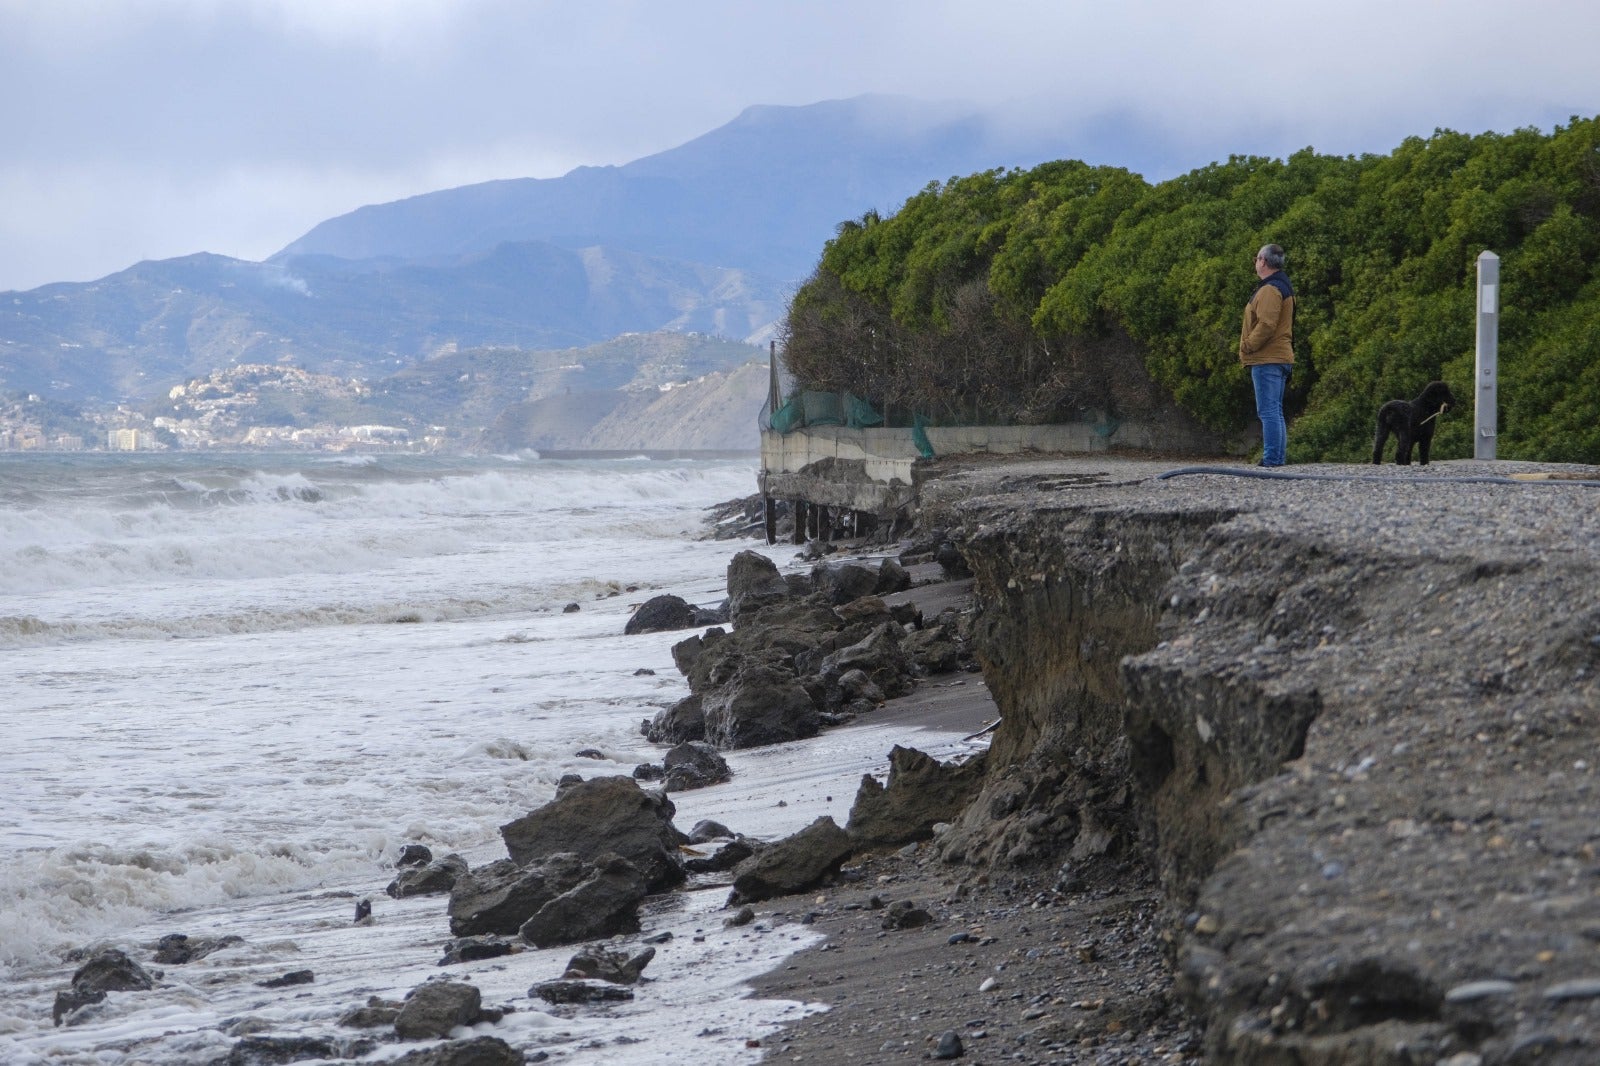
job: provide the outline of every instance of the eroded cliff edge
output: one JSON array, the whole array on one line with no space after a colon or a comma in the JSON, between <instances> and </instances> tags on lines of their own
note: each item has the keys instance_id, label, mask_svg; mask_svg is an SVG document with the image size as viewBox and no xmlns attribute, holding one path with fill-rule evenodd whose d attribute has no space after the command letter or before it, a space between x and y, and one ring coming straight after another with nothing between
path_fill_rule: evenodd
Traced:
<instances>
[{"instance_id":1,"label":"eroded cliff edge","mask_svg":"<svg viewBox=\"0 0 1600 1066\"><path fill-rule=\"evenodd\" d=\"M975 643L1003 722L994 741L984 793L943 841L948 860L998 867L1052 864L1069 880L1124 862L1149 863L1166 891L1178 988L1207 1023L1207 1051L1216 1061L1294 1064L1600 1062L1600 744L1600 487L1570 481L1508 482L1514 472L1590 477L1594 471L1503 463L1437 463L1427 468L1313 467L1290 479L1171 473L1171 465L1103 460L1012 462L946 471L920 490L923 525L944 527L959 544L975 575Z\"/></svg>"}]
</instances>

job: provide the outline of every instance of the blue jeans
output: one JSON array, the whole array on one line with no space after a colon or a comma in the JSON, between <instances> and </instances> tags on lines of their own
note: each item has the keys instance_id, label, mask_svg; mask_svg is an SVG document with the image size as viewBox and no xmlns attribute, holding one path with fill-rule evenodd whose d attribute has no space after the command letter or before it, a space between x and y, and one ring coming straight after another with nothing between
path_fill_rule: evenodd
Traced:
<instances>
[{"instance_id":1,"label":"blue jeans","mask_svg":"<svg viewBox=\"0 0 1600 1066\"><path fill-rule=\"evenodd\" d=\"M1263 444L1263 466L1280 466L1285 465L1287 433L1283 410L1283 399L1292 369L1291 364L1264 364L1250 367L1258 416L1262 426Z\"/></svg>"}]
</instances>

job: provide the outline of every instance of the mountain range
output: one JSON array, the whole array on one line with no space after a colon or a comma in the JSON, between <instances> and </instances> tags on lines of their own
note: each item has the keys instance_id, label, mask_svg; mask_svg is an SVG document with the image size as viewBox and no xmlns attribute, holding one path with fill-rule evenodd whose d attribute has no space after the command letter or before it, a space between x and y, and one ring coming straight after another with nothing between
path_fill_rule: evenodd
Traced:
<instances>
[{"instance_id":1,"label":"mountain range","mask_svg":"<svg viewBox=\"0 0 1600 1066\"><path fill-rule=\"evenodd\" d=\"M928 183L995 167L1024 166L1067 155L1096 160L1137 140L1137 130L1115 122L1086 123L1078 144L1018 127L1003 115L955 105L870 96L798 107L752 106L733 121L679 147L620 166L579 168L559 178L491 181L375 205L327 220L261 263L203 253L137 265L87 284L64 283L0 295L0 389L81 405L147 402L183 382L241 363L292 365L314 373L377 380L464 349L560 350L597 344L624 333L669 330L760 342L770 335L792 288L808 274L837 225L870 209L888 212Z\"/></svg>"}]
</instances>

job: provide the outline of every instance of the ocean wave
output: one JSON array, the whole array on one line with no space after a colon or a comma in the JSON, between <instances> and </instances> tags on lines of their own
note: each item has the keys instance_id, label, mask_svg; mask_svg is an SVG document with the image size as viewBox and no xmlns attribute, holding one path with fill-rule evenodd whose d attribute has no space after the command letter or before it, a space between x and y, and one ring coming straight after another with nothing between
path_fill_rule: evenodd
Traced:
<instances>
[{"instance_id":1,"label":"ocean wave","mask_svg":"<svg viewBox=\"0 0 1600 1066\"><path fill-rule=\"evenodd\" d=\"M296 848L239 849L222 842L198 842L180 849L132 848L101 844L83 844L16 855L0 871L0 892L8 902L0 912L0 971L36 963L66 950L116 935L159 914L242 898L294 891L335 879L369 876L384 848L399 845L385 838L361 841L343 851L318 853Z\"/></svg>"},{"instance_id":2,"label":"ocean wave","mask_svg":"<svg viewBox=\"0 0 1600 1066\"><path fill-rule=\"evenodd\" d=\"M239 611L166 616L123 616L94 621L46 621L32 615L0 616L0 647L82 642L112 639L133 640L186 639L319 628L437 623L514 613L521 615L560 612L572 599L577 589L568 587L544 594L511 588L499 596L444 599L429 603L379 603L356 606L325 605L290 609L267 607Z\"/></svg>"},{"instance_id":3,"label":"ocean wave","mask_svg":"<svg viewBox=\"0 0 1600 1066\"><path fill-rule=\"evenodd\" d=\"M751 488L751 470L735 463L680 464L583 462L393 469L369 463L278 471L225 467L162 472L131 485L124 476L91 491L83 485L39 506L0 509L0 594L20 595L57 589L137 585L153 580L231 579L352 572L371 565L482 550L486 546L586 539L609 532L674 535L699 518L689 509L706 507Z\"/></svg>"}]
</instances>

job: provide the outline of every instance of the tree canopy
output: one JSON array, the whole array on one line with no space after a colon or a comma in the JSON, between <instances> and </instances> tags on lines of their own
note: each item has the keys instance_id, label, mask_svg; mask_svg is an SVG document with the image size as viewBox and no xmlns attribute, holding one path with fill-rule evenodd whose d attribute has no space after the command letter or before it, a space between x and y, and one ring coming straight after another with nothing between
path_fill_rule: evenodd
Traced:
<instances>
[{"instance_id":1,"label":"tree canopy","mask_svg":"<svg viewBox=\"0 0 1600 1066\"><path fill-rule=\"evenodd\" d=\"M1501 256L1498 455L1540 461L1600 462L1600 131L1600 119L1573 119L1568 126L1472 136L1444 130L1408 139L1387 155L1327 156L1308 148L1285 159L1237 156L1154 185L1122 169L1061 160L1027 170L996 170L931 184L888 218L872 212L840 225L814 272L793 298L786 326L785 360L799 383L808 388L842 389L939 418L1050 422L1096 410L1117 417L1172 401L1202 424L1226 434L1254 424L1252 394L1236 357L1241 312L1257 281L1249 265L1261 244L1282 244L1297 295L1296 366L1289 399L1291 459L1353 462L1370 454L1373 412L1384 400L1414 397L1429 380L1444 379L1462 401L1460 413L1441 422L1433 451L1440 459L1471 456L1477 256L1488 249Z\"/></svg>"}]
</instances>

